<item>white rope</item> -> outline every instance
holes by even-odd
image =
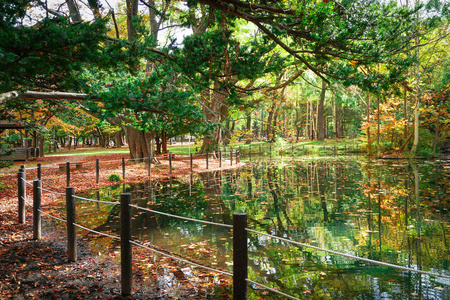
[[[139,246],[146,249],[171,258],[199,267],[218,273],[225,275],[232,276],[233,276],[233,274],[228,272],[215,269],[205,266],[186,260],[160,251],[154,249],[136,242],[131,240],[130,239],[130,243],[135,244],[133,245]]]
[[[98,234],[104,236],[109,237],[120,240],[121,239],[120,237],[111,235],[104,233],[93,230],[83,226],[76,223],[73,223],[74,226],[81,228],[90,232]]]
[[[49,177],[45,178],[46,177],[42,178],[42,182],[44,180],[56,180],[61,178],[63,177]]]
[[[23,178],[21,179],[27,184],[33,186],[32,181],[28,181]]]
[[[52,193],[59,195],[65,196],[66,194],[53,191],[40,187],[42,188],[39,188],[43,191],[44,191]]]
[[[123,160],[111,160],[109,161],[99,161],[99,163],[107,163],[116,162],[120,162]]]
[[[36,167],[33,167],[25,168],[25,170],[31,170],[38,169],[37,165]]]
[[[414,272],[426,275],[450,279],[450,276],[419,270],[414,269],[393,264],[382,262],[361,257],[339,252],[318,247],[302,243],[288,239],[275,236],[257,231],[247,228],[246,227],[246,231],[266,236],[272,238],[280,240],[293,244],[308,248],[314,249],[320,251],[326,252],[332,254],[342,256],[353,259],[367,262],[380,265],[394,268],[406,271]]]
[[[218,223],[201,220],[184,217],[179,216],[161,212],[145,208],[130,204],[130,207],[132,207],[150,212],[151,212],[176,218],[191,221],[196,222],[213,225],[231,228],[233,228],[233,226],[231,225]]]
[[[54,168],[59,167],[57,165],[53,164],[49,164],[47,165],[42,165],[41,168]]]
[[[277,290],[264,285],[248,279],[245,280],[248,282],[254,284],[263,288],[271,291],[278,294],[282,295],[291,299],[295,299],[298,300],[300,299],[293,296],[289,295]]]
[[[63,222],[67,222],[65,219],[59,218],[49,214],[39,209],[38,210],[38,211],[45,215],[49,216],[49,217]]]
[[[102,203],[109,204],[117,205],[121,203],[119,202],[114,202],[104,201],[92,199],[82,197],[78,196],[73,195],[75,196],[72,197],[79,199],[87,201]]]
[[[22,196],[21,197],[23,201],[24,199],[25,204],[27,204],[29,206],[33,207],[33,204],[27,201],[27,199]]]

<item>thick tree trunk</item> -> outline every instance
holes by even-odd
[[[201,100],[203,104],[203,110],[207,120],[212,123],[222,123],[228,114],[228,108],[223,104],[227,102],[226,95],[227,97],[226,91],[220,88],[220,83],[216,82],[214,84],[214,89],[212,92],[206,91],[201,92]],[[199,153],[203,153],[216,151],[220,147],[221,139],[221,129],[218,125],[214,130],[212,136],[207,136],[203,137],[203,141],[202,146]]]
[[[161,143],[162,149],[162,153],[168,153],[167,144],[167,133],[164,131],[163,130],[161,137]]]
[[[324,116],[324,103],[326,91],[327,84],[325,80],[322,80],[322,88],[319,101],[317,112],[317,139],[320,140],[324,140],[325,138]]]
[[[130,126],[124,126],[123,128],[126,134],[127,142],[129,147],[130,155],[130,159],[135,159],[139,162],[150,155],[153,157],[155,155],[154,150],[154,140],[155,136],[154,132],[145,132],[141,130],[136,129]]]

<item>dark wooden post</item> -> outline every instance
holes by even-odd
[[[41,207],[41,199],[42,189],[41,191],[42,186],[41,181],[37,179],[33,181],[33,239],[37,240],[41,239],[41,211],[40,213]]]
[[[206,152],[206,169],[209,169],[209,152]]]
[[[37,176],[39,180],[42,180],[42,167],[41,163],[38,163],[37,166]]]
[[[69,187],[70,185],[70,162],[66,162],[66,187]]]
[[[124,181],[126,177],[125,161],[125,159],[123,156],[122,158],[122,176]]]
[[[20,168],[18,174],[18,221],[20,224],[24,224],[25,222],[26,217],[25,210],[26,205],[25,201],[26,197],[26,184],[24,180],[25,180],[25,173],[24,169]]]
[[[233,300],[247,300],[247,280],[246,282],[248,271],[248,258],[247,235],[246,227],[247,227],[247,213],[234,213],[233,216]]]
[[[193,155],[191,152],[190,157],[190,172],[193,172]]]
[[[148,176],[151,177],[151,155],[149,155],[148,160]]]
[[[172,155],[173,154],[169,153],[169,173],[172,174]]]
[[[77,244],[76,227],[75,225],[76,221],[75,204],[75,200],[73,196],[75,195],[75,187],[66,187],[66,199],[67,229],[67,246],[68,260],[72,262],[77,261],[77,250],[76,246]]]
[[[99,159],[96,159],[96,181],[97,185],[99,182],[99,178],[100,176],[99,171],[100,173],[99,163]]]
[[[219,167],[222,168],[222,152],[223,151],[219,150]]]
[[[336,145],[334,145],[334,154],[336,157],[337,154]]]
[[[131,295],[132,287],[132,249],[130,241],[132,237],[131,234],[131,212],[130,208],[131,198],[131,193],[122,193],[120,198],[121,214],[121,276],[121,280],[122,296],[127,296]]]

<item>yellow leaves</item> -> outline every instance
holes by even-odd
[[[356,65],[358,61],[356,60],[352,60],[350,63],[350,64],[352,67]]]

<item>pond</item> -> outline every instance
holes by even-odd
[[[271,160],[256,159],[240,170],[210,172],[164,182],[144,182],[137,184],[127,184],[127,191],[132,193],[132,204],[171,214],[219,223],[232,224],[232,215],[235,211],[248,213],[248,227],[261,232],[282,237],[318,247],[406,267],[450,276],[450,253],[449,249],[450,217],[448,206],[450,202],[450,164],[444,161],[388,161],[359,159],[355,156],[298,160],[285,159]],[[373,264],[305,247],[296,246],[266,236],[249,233],[249,279],[302,299],[450,299],[450,280],[443,278]],[[182,220],[132,208],[132,230],[134,238],[144,241],[198,263],[232,272],[232,234],[230,228]],[[119,236],[119,206],[90,202],[77,206],[79,222],[84,226]],[[114,201],[120,197],[122,185],[84,195],[91,198],[99,196],[101,200]],[[272,298],[281,299],[285,298],[249,283],[249,299]]]

